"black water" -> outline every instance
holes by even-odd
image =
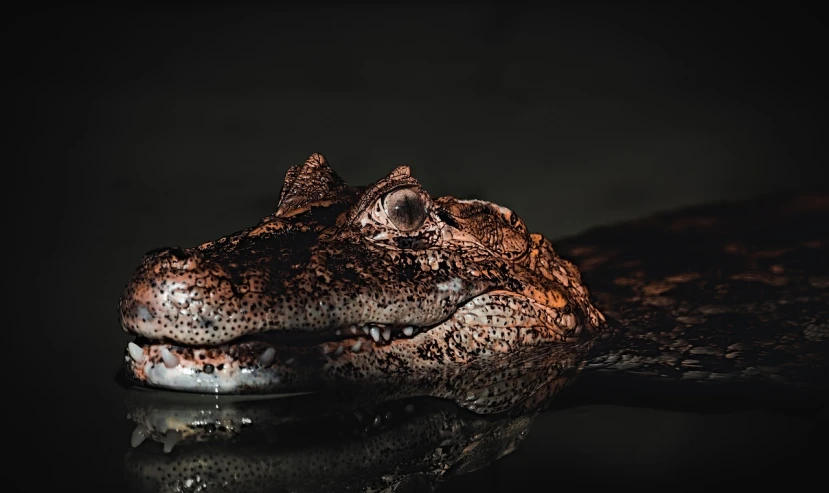
[[[144,251],[163,245],[193,245],[248,226],[273,209],[285,170],[314,151],[323,152],[346,181],[365,185],[405,162],[431,193],[485,198],[514,208],[532,228],[553,238],[674,206],[806,186],[826,186],[826,152],[817,130],[821,121],[818,42],[824,19],[805,9],[712,11],[690,6],[676,11],[594,8],[551,10],[493,6],[445,9],[253,9],[31,10],[11,15],[4,29],[14,151],[6,182],[8,263],[16,274],[6,308],[16,325],[11,325],[13,374],[7,372],[4,420],[14,455],[3,467],[4,483],[22,491],[81,489],[115,491],[140,489],[129,465],[139,452],[164,461],[190,450],[184,443],[165,456],[151,439],[133,451],[129,441],[136,424],[128,418],[127,391],[113,381],[128,339],[116,326],[117,297]],[[573,486],[684,490],[766,486],[779,482],[792,489],[821,476],[826,430],[816,418],[755,407],[725,411],[717,400],[685,407],[694,411],[660,410],[656,399],[645,406],[579,404],[578,400],[538,417],[516,451],[482,469],[446,481],[440,490],[525,491]],[[328,474],[324,468],[307,473],[316,480]]]

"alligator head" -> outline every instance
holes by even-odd
[[[125,350],[126,372],[149,386],[186,391],[218,393],[274,393],[311,391],[353,384],[361,391],[386,388],[384,398],[425,395],[451,399],[468,409],[482,413],[496,412],[545,398],[562,388],[582,367],[586,352],[607,327],[604,316],[592,306],[575,265],[559,257],[545,237],[531,233],[512,210],[484,201],[429,196],[404,165],[368,187],[349,188],[319,154],[313,154],[303,165],[288,169],[276,211],[255,226],[194,248],[161,248],[146,254],[122,295],[119,307],[122,330],[138,336]]]

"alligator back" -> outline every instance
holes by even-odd
[[[595,348],[584,375],[614,377],[614,387],[623,382],[671,383],[663,389],[676,389],[676,383],[741,384],[737,386],[706,385],[707,389],[759,388],[765,394],[771,385],[774,389],[826,395],[829,343],[829,194],[783,194],[747,201],[693,207],[622,224],[596,228],[578,236],[554,242],[560,254],[576,263],[597,307],[620,324],[615,333]]]

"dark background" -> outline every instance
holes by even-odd
[[[318,150],[348,183],[366,185],[404,163],[432,194],[484,198],[515,209],[533,230],[555,239],[591,227],[683,205],[798,188],[827,188],[824,82],[826,22],[817,9],[791,2],[773,7],[694,3],[665,7],[579,3],[579,7],[536,8],[518,4],[440,7],[290,7],[44,8],[13,12],[5,20],[4,35],[10,157],[5,166],[10,270],[13,358],[28,369],[7,378],[12,415],[27,459],[44,457],[47,472],[36,481],[117,487],[130,428],[113,381],[127,339],[116,324],[117,297],[143,253],[160,245],[194,245],[251,225],[274,209],[285,170]],[[808,442],[809,426],[769,413],[726,418],[642,410],[589,407],[583,421],[562,421],[567,438],[536,429],[533,441],[477,480],[494,491],[533,471],[543,479],[547,466],[530,467],[557,443],[582,450],[577,462],[631,477],[685,463],[705,472],[715,449],[724,461],[757,449],[795,453]],[[5,473],[20,484],[29,477],[9,468]]]

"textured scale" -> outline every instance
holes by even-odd
[[[690,208],[627,223],[595,229],[577,237],[557,242],[559,249],[578,264],[596,304],[609,316],[623,322],[615,331],[605,332],[606,343],[596,345],[586,368],[601,374],[635,375],[638,386],[646,382],[757,383],[814,390],[826,400],[829,381],[829,324],[829,196],[814,194],[772,196],[737,204],[726,203]]]
[[[120,317],[123,330],[141,337],[124,354],[128,374],[151,386],[202,392],[288,392],[351,384],[389,386],[396,396],[429,395],[450,398],[468,409],[486,413],[510,409],[538,393],[545,395],[558,391],[578,372],[594,339],[607,327],[602,314],[592,306],[575,267],[557,255],[547,239],[529,232],[516,213],[494,204],[446,197],[432,199],[403,165],[369,187],[348,188],[318,153],[301,166],[288,169],[276,211],[249,229],[191,248],[162,248],[146,254],[120,300]],[[406,201],[390,215],[387,210],[395,198]]]
[[[829,198],[825,195],[783,195],[742,203],[697,207],[596,230],[555,243],[529,230],[515,212],[487,201],[429,197],[405,165],[367,187],[348,187],[320,154],[314,154],[302,165],[288,169],[276,211],[248,229],[190,248],[162,248],[146,254],[121,297],[119,308],[122,329],[139,337],[125,349],[126,373],[146,385],[184,391],[218,393],[296,392],[350,388],[386,399],[415,396],[443,397],[479,414],[536,407],[566,387],[584,369],[591,375],[624,375],[640,382],[746,383],[814,389],[826,396],[829,338]]]

